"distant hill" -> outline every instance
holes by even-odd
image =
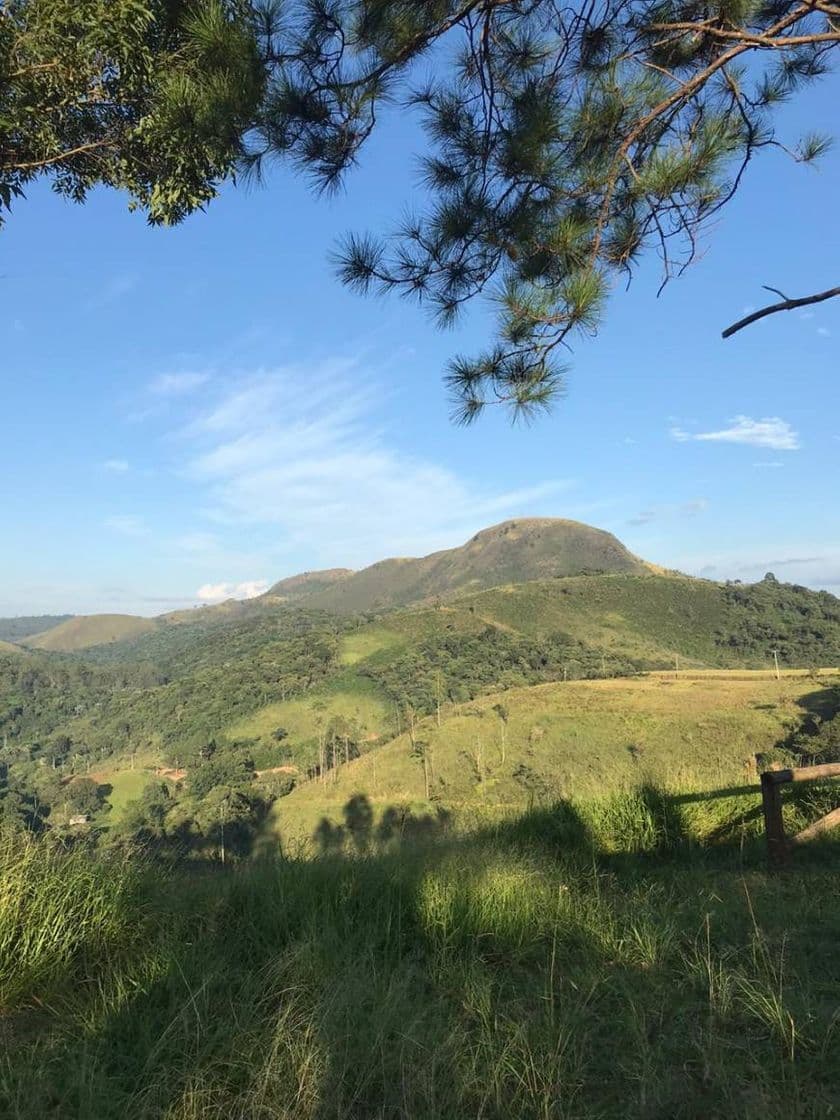
[[[508,521],[480,532],[464,545],[415,559],[401,558],[386,559],[360,571],[330,579],[329,585],[298,598],[300,605],[346,613],[377,611],[501,585],[588,573],[642,573],[650,570],[648,565],[628,551],[612,534],[574,521],[536,518]],[[334,573],[312,573],[313,578]]]
[[[25,635],[25,644],[36,649],[69,652],[134,641],[150,634],[184,625],[202,628],[250,619],[288,607],[344,615],[391,610],[500,586],[586,574],[650,574],[654,568],[629,552],[613,534],[574,521],[548,518],[511,520],[479,532],[464,545],[418,558],[388,558],[360,571],[342,568],[305,572],[279,580],[264,595],[245,601],[231,600],[212,606],[170,612],[154,619],[125,615],[66,616],[56,625],[43,625]]]
[[[123,641],[154,630],[159,626],[156,620],[129,615],[111,614],[72,617],[49,629],[26,638],[21,644],[34,649],[67,652],[79,651],[95,646]]]
[[[20,616],[8,618],[0,618],[0,641],[11,643],[19,643],[24,639],[48,630],[72,618],[71,614],[52,616],[48,615],[34,616]]]
[[[274,584],[266,593],[264,597],[292,601],[297,600],[332,588],[337,584],[356,574],[352,569],[338,568],[306,572],[283,579]]]

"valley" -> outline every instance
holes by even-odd
[[[464,547],[420,561],[390,561],[358,574],[343,569],[282,580],[261,597],[147,619],[110,616],[0,621],[0,739],[0,1040],[15,1060],[0,1064],[0,1110],[18,1120],[57,1116],[183,1120],[360,1117],[625,1120],[703,1114],[759,1119],[826,1114],[839,1102],[822,1057],[834,1044],[836,1012],[828,991],[838,904],[833,836],[798,853],[796,875],[768,875],[757,774],[761,768],[840,759],[840,600],[768,577],[753,586],[694,579],[638,561],[606,534],[542,520],[487,529]],[[786,793],[786,826],[797,831],[836,805],[837,787],[822,781]]]
[[[75,835],[68,821],[80,803],[88,806],[86,833],[107,846],[141,838],[204,854],[218,846],[218,809],[237,825],[241,852],[268,841],[308,843],[322,818],[335,825],[347,798],[362,791],[379,807],[401,802],[457,812],[505,812],[562,797],[590,797],[649,781],[679,789],[755,779],[754,756],[784,743],[809,716],[801,706],[818,685],[829,695],[833,678],[824,666],[840,666],[840,603],[830,595],[778,582],[772,575],[755,585],[723,584],[665,572],[631,555],[614,537],[578,523],[537,519],[502,524],[479,534],[462,547],[419,560],[385,561],[359,573],[340,569],[288,578],[255,599],[144,619],[116,615],[63,618],[41,631],[35,618],[0,623],[0,632],[19,636],[0,651],[0,808],[7,818],[42,832]],[[784,671],[780,682],[768,670],[774,648]],[[177,783],[157,776],[165,770],[184,774]]]

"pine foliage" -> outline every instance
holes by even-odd
[[[760,149],[777,145],[771,112],[805,84],[825,74],[840,38],[840,9],[835,0],[720,0],[711,6],[691,0],[605,0],[571,5],[562,0],[307,0],[263,7],[260,31],[271,87],[248,160],[255,170],[271,152],[287,156],[311,174],[320,189],[334,189],[356,161],[384,106],[397,104],[421,112],[428,142],[420,164],[430,203],[385,238],[365,234],[348,236],[337,258],[340,278],[358,291],[398,292],[423,302],[444,327],[476,296],[490,297],[498,312],[497,338],[482,354],[452,360],[448,377],[458,420],[471,421],[491,402],[501,402],[521,416],[549,406],[563,386],[564,353],[574,336],[596,332],[612,288],[629,279],[644,250],[659,252],[665,282],[694,260],[704,228],[737,189],[747,165]],[[806,163],[825,151],[825,137],[806,137],[793,155]]]

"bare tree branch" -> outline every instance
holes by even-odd
[[[722,338],[727,339],[742,329],[761,319],[773,314],[784,311],[788,311],[822,302],[832,298],[840,296],[840,287],[836,287],[820,293],[795,299],[784,299],[780,302],[768,306],[752,313],[733,324],[722,332]],[[778,291],[778,289],[767,288],[769,290]]]

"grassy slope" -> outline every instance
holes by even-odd
[[[434,608],[415,608],[394,612],[341,637],[340,661],[345,666],[340,681],[303,699],[261,709],[227,729],[232,737],[264,739],[278,725],[310,740],[318,734],[312,705],[322,697],[328,705],[328,714],[356,715],[380,736],[392,723],[391,704],[377,694],[364,674],[366,663],[374,664],[412,646],[452,634],[479,634],[487,624],[531,638],[561,630],[591,648],[609,654],[622,654],[650,664],[670,665],[678,653],[683,667],[737,665],[731,653],[714,643],[714,634],[725,625],[726,609],[719,584],[672,575],[619,574],[575,577],[501,587],[461,597]],[[573,678],[579,668],[570,661],[569,672]],[[355,713],[360,704],[357,696],[365,697],[360,713]],[[527,706],[536,693],[528,692]]]
[[[725,664],[727,659],[714,645],[711,636],[724,618],[718,584],[653,574],[577,577],[502,587],[464,596],[437,607],[408,609],[389,614],[342,637],[340,659],[344,667],[342,693],[370,693],[370,683],[362,674],[366,661],[376,662],[410,646],[452,634],[477,634],[488,625],[531,638],[561,630],[593,648],[668,665],[678,651],[686,665]],[[272,705],[228,730],[235,737],[261,736],[278,724],[284,725],[283,712],[289,705]],[[293,711],[311,706],[314,696],[294,704]],[[302,726],[309,737],[316,733],[310,718]]]
[[[22,644],[32,648],[48,651],[71,652],[83,650],[89,647],[126,641],[156,629],[158,624],[155,620],[128,615],[110,614],[74,617],[44,632],[26,638]]]
[[[814,681],[805,676],[787,676],[778,682],[770,675],[721,672],[714,676],[653,676],[635,679],[561,683],[507,691],[445,712],[440,729],[432,717],[420,722],[415,737],[429,745],[432,797],[444,805],[475,809],[524,806],[534,797],[544,802],[560,796],[586,797],[649,780],[680,788],[736,787],[755,780],[754,753],[769,749],[800,721],[808,705],[838,679],[837,674]],[[393,803],[422,803],[425,790],[422,764],[413,754],[406,734],[339,769],[334,782],[303,784],[276,805],[276,825],[283,838],[309,838],[322,815],[338,822],[342,808],[352,794],[364,791],[380,809]],[[502,762],[502,725],[492,706],[500,701],[509,710],[504,758]]]
[[[372,742],[388,734],[392,726],[392,715],[387,704],[369,681],[347,674],[339,677],[327,686],[290,700],[261,708],[252,715],[231,725],[226,733],[230,739],[257,739],[270,742],[272,733],[278,727],[285,728],[291,741],[300,746],[317,741],[319,728],[326,726],[332,717],[339,716],[356,721],[363,736]],[[280,742],[277,746],[278,762],[284,761],[289,749]]]
[[[129,803],[140,798],[147,786],[154,779],[151,770],[144,767],[149,765],[147,760],[136,760],[134,769],[127,769],[116,766],[98,769],[90,776],[100,783],[111,787],[111,791],[107,796],[107,800],[110,805],[110,811],[103,816],[102,823],[111,826],[119,822],[122,818]]]
[[[725,664],[725,655],[714,645],[713,634],[724,623],[725,609],[719,584],[687,577],[648,574],[640,575],[585,576],[497,588],[460,600],[459,605],[491,621],[531,636],[563,630],[593,648],[651,659],[662,658],[671,662],[675,653],[699,663]]]
[[[71,618],[71,615],[61,615],[53,616],[44,615],[40,616],[20,616],[8,618],[0,618],[0,640],[16,643],[27,637],[43,632]]]

